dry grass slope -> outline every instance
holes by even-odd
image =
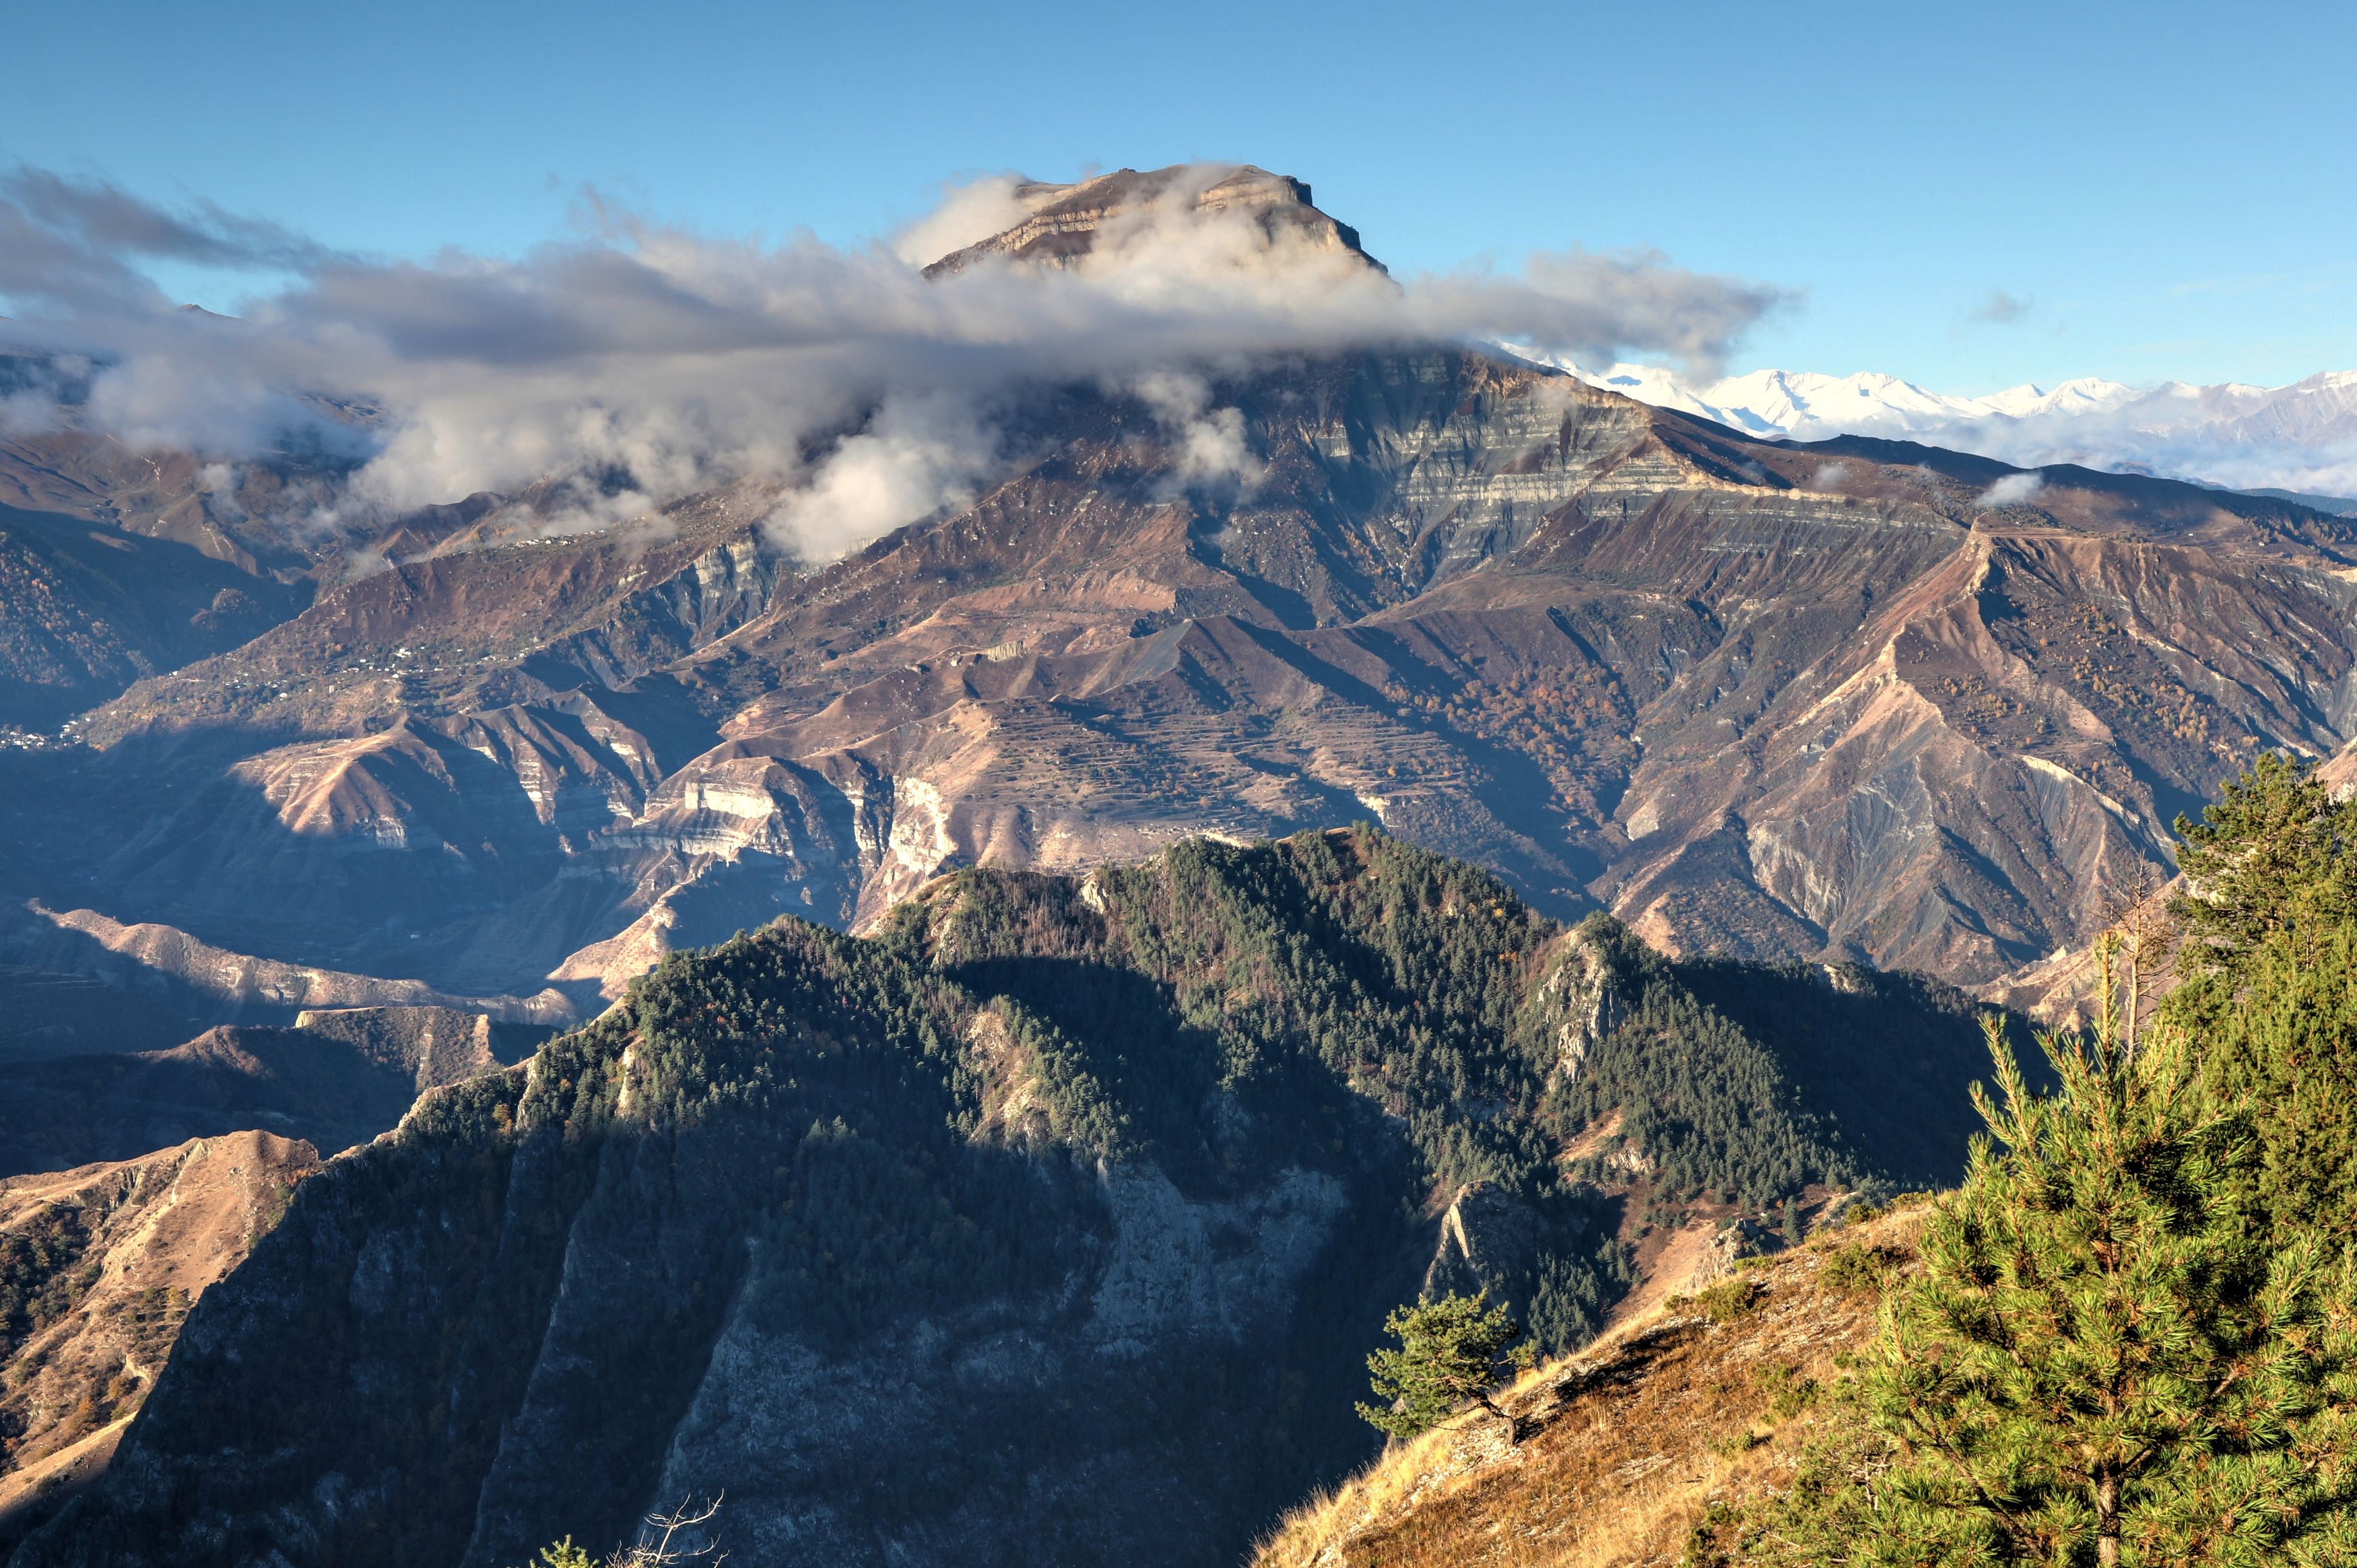
[[[1860,1260],[1911,1256],[1921,1214],[1906,1210],[1813,1239],[1802,1248],[1749,1264],[1726,1282],[1623,1322],[1582,1353],[1524,1376],[1502,1402],[1519,1419],[1523,1439],[1511,1445],[1501,1423],[1477,1412],[1389,1452],[1366,1472],[1289,1516],[1257,1552],[1253,1568],[1592,1568],[1676,1563],[1711,1505],[1736,1502],[1787,1486],[1801,1446],[1819,1417],[1818,1390],[1838,1376],[1838,1359],[1865,1346],[1875,1330],[1878,1293]]]
[[[320,1168],[313,1146],[258,1131],[189,1141],[135,1160],[0,1180],[0,1258],[15,1315],[0,1331],[0,1552],[66,1497],[104,1470],[125,1427],[156,1383],[194,1300],[238,1264],[285,1211],[294,1186]],[[37,1234],[74,1239],[53,1277],[28,1271],[25,1240]]]

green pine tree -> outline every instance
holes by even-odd
[[[2357,1563],[2356,1278],[2308,1236],[2273,1246],[2240,1215],[2229,1172],[2250,1158],[2247,1136],[2201,1095],[2183,1034],[2159,1029],[2130,1053],[2114,1027],[2040,1041],[2061,1087],[2050,1097],[2032,1093],[1994,1020],[1987,1029],[2001,1100],[1975,1091],[1990,1133],[1977,1143],[1964,1185],[1932,1207],[1919,1272],[1889,1293],[1878,1351],[1852,1392],[1867,1421],[1821,1444],[1786,1504],[1760,1539],[1760,1555],[1822,1564],[2239,1564]]]
[[[2185,929],[2186,942],[2179,961],[2189,980],[2223,981],[2228,993],[2238,988],[2244,960],[2270,936],[2298,923],[2347,924],[2357,917],[2357,801],[2336,801],[2306,760],[2269,751],[2240,777],[2225,784],[2200,823],[2178,817],[2179,863],[2189,886],[2169,907]]]
[[[2357,921],[2293,923],[2268,934],[2236,960],[2239,983],[2230,996],[2215,996],[2198,980],[2170,999],[2164,1016],[2181,1019],[2207,1014],[2200,1069],[2208,1092],[2220,1104],[2244,1107],[2256,1138],[2258,1158],[2243,1176],[2257,1223],[2269,1230],[2298,1227],[2336,1243],[2357,1240]]]
[[[2184,981],[2163,1004],[2162,1018],[2201,1042],[2199,1065],[2205,1089],[2218,1103],[2244,1108],[2257,1144],[2258,1159],[2242,1176],[2262,1227],[2309,1229],[2335,1240],[2357,1239],[2357,803],[2336,801],[2307,764],[2269,753],[2225,789],[2200,826],[2179,820],[2189,889],[2171,905],[2187,935],[2179,966]]]
[[[1357,1404],[1358,1414],[1381,1430],[1405,1440],[1435,1426],[1471,1402],[1514,1425],[1512,1418],[1494,1402],[1491,1393],[1512,1370],[1532,1366],[1534,1354],[1503,1304],[1491,1307],[1485,1292],[1469,1297],[1456,1294],[1393,1311],[1384,1330],[1400,1341],[1398,1348],[1379,1349],[1367,1359],[1373,1390],[1383,1405]]]
[[[598,1563],[591,1554],[575,1545],[570,1535],[542,1549],[536,1560],[525,1568],[599,1568]]]

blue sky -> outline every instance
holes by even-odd
[[[1802,302],[1754,333],[1737,367],[1885,371],[1960,392],[2075,375],[2277,382],[2357,364],[2357,124],[2348,112],[2357,5],[1412,5],[965,6],[242,4],[229,7],[0,0],[13,65],[0,108],[0,158],[108,178],[167,204],[202,197],[367,252],[423,256],[445,245],[509,254],[566,231],[584,186],[704,231],[856,242],[919,215],[948,177],[1013,168],[1044,178],[1193,159],[1249,160],[1300,177],[1397,272],[1516,259],[1533,249],[1656,247],[1682,265],[1796,289]],[[199,302],[232,306],[239,279],[172,278]]]

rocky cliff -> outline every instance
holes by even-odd
[[[994,256],[1016,263],[1065,269],[1081,265],[1108,240],[1116,243],[1159,209],[1190,218],[1242,213],[1265,244],[1344,252],[1383,271],[1362,250],[1358,231],[1315,208],[1308,184],[1250,166],[1195,165],[1143,172],[1125,168],[1068,186],[1027,181],[1011,193],[1025,215],[1012,227],[933,262],[924,271],[931,279],[952,276]]]
[[[1604,1321],[1650,1231],[1714,1214],[1805,1223],[1839,1188],[1893,1176],[1854,1106],[1893,1072],[1957,1091],[1975,1034],[1960,998],[1761,970],[1749,991],[1781,1002],[1747,1026],[1701,997],[1731,975],[1671,965],[1607,923],[1566,932],[1484,875],[1361,831],[1246,849],[1200,842],[1082,880],[970,871],[931,886],[864,940],[795,920],[660,966],[610,1015],[512,1069],[430,1094],[391,1137],[330,1164],[242,1268],[203,1299],[107,1477],[19,1552],[16,1564],[512,1563],[549,1538],[618,1539],[650,1499],[726,1491],[731,1551],[760,1563],[1228,1563],[1301,1489],[1365,1456],[1372,1436],[1349,1412],[1383,1313],[1437,1273],[1514,1300],[1546,1346],[1574,1345]],[[1863,1047],[1823,1025],[1860,996],[1908,1024]]]

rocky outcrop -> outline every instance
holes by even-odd
[[[295,1031],[348,1045],[371,1064],[405,1072],[418,1093],[456,1083],[522,1059],[554,1031],[542,1026],[498,1022],[487,1014],[444,1007],[388,1006],[302,1011],[295,1017]]]
[[[1452,1294],[1469,1295],[1487,1293],[1494,1300],[1528,1299],[1528,1279],[1540,1253],[1545,1221],[1528,1200],[1481,1182],[1463,1186],[1439,1219],[1439,1244],[1425,1273],[1420,1294],[1435,1298]]]
[[[1554,1074],[1566,1083],[1576,1083],[1591,1049],[1611,1036],[1626,1018],[1631,1003],[1609,943],[1595,927],[1583,927],[1567,933],[1549,959],[1546,977],[1539,988],[1535,1004],[1554,1030]]]
[[[1357,231],[1315,208],[1308,185],[1250,166],[1178,166],[1143,173],[1125,168],[1070,186],[1025,181],[1012,194],[1028,214],[1008,229],[931,263],[924,270],[927,278],[950,278],[990,257],[1058,269],[1080,266],[1111,235],[1144,228],[1158,218],[1200,222],[1226,220],[1246,227],[1265,244],[1346,253],[1382,270],[1362,250]]]

